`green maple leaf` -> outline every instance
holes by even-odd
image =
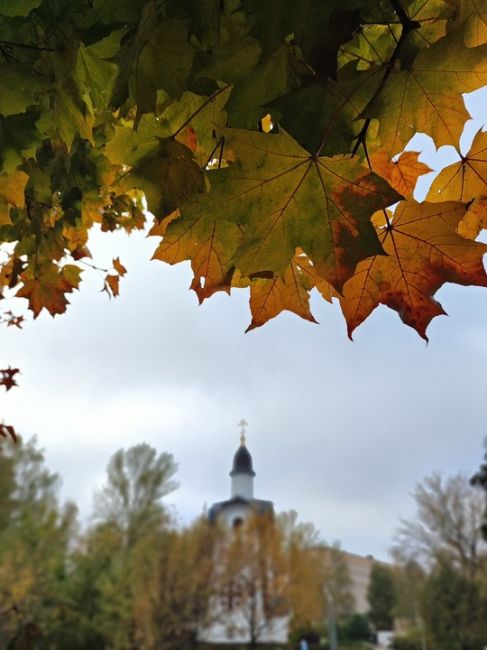
[[[103,109],[106,105],[112,93],[118,69],[116,65],[99,56],[95,48],[80,45],[76,66],[75,81],[81,93],[86,92],[91,96],[94,105],[98,108]]]
[[[0,117],[0,163],[4,171],[11,172],[26,159],[35,156],[35,152],[41,141],[41,136],[36,126],[36,122],[39,117],[39,112],[35,110],[29,110],[28,112],[13,115],[6,117]]]
[[[273,53],[258,64],[248,75],[235,85],[227,105],[227,109],[231,126],[238,128],[256,129],[260,119],[265,116],[268,110],[266,106],[278,98],[284,95],[299,85],[299,79],[290,61],[294,56],[292,50],[287,45],[282,45]]]
[[[421,50],[411,66],[407,69],[395,71],[390,75],[382,91],[363,111],[362,117],[380,119],[379,136],[383,148],[393,155],[399,153],[416,132],[429,133],[437,146],[457,143],[462,132],[465,122],[469,117],[463,101],[462,94],[474,90],[487,83],[487,45],[476,48],[469,48],[464,45],[462,31],[454,31],[428,48]]]
[[[70,149],[74,140],[78,135],[94,144],[93,133],[94,118],[93,107],[88,97],[81,95],[73,79],[67,78],[63,86],[52,90],[50,99],[52,113],[44,113],[37,123],[38,130],[44,135],[50,137],[61,137]]]
[[[359,116],[372,97],[381,80],[381,76],[377,68],[358,72],[351,64],[340,70],[337,80],[329,79],[323,82],[315,82],[306,85],[273,102],[269,107],[269,111],[290,134],[304,147],[309,151],[315,152],[319,150],[321,154],[333,155],[350,151],[363,123]]]
[[[224,133],[226,142],[238,160],[228,168],[210,173],[211,191],[206,195],[191,197],[180,206],[183,219],[208,218],[229,221],[240,225],[244,234],[244,241],[235,253],[235,265],[245,277],[263,273],[283,275],[299,246],[319,268],[323,278],[338,288],[353,272],[358,261],[370,255],[382,252],[370,220],[374,211],[398,200],[399,196],[387,183],[353,159],[342,157],[330,158],[312,156],[285,132],[273,135],[226,129]]]
[[[15,17],[19,16],[26,17],[34,9],[40,6],[43,0],[0,0],[0,15]]]
[[[217,142],[214,131],[224,118],[223,108],[227,100],[230,91],[229,87],[223,87],[210,98],[198,96],[187,92],[181,100],[173,103],[157,117],[153,114],[147,114],[142,117],[136,130],[129,126],[116,126],[114,136],[108,143],[104,151],[112,162],[131,166],[130,171],[124,175],[116,186],[121,190],[137,187],[145,192],[149,210],[160,219],[177,208],[179,199],[193,192],[203,192],[205,188],[204,176],[201,168],[207,161]],[[187,127],[192,129],[195,138],[194,149],[188,147],[184,135]],[[199,158],[200,164],[195,161],[195,154]]]
[[[0,93],[0,113],[5,116],[9,116],[15,114],[25,112],[29,106],[35,105],[38,101],[41,93],[48,87],[48,83],[45,77],[38,75],[34,75],[28,65],[21,63],[11,63],[0,65],[0,77],[2,80],[2,93]]]
[[[179,99],[187,87],[187,81],[192,67],[195,50],[190,43],[189,38],[187,21],[176,19],[166,19],[154,32],[141,51],[137,63],[137,79],[135,92],[139,115],[155,110],[157,90],[161,89],[174,99]]]
[[[146,155],[132,167],[129,173],[125,175],[117,185],[122,190],[134,188],[142,189],[145,194],[149,211],[159,218],[166,216],[176,209],[180,200],[188,194],[205,191],[205,184],[204,173],[196,163],[191,151],[183,144],[171,138],[160,140],[155,151]]]
[[[142,116],[135,131],[130,121],[115,126],[113,136],[107,143],[105,147],[105,154],[115,163],[127,165],[133,165],[139,161],[145,156],[156,151],[160,140],[172,137],[177,138],[182,136],[185,128],[190,127],[194,130],[197,142],[196,153],[201,165],[205,164],[212,151],[217,143],[215,132],[225,124],[226,116],[224,108],[231,91],[229,86],[220,87],[211,97],[205,97],[186,91],[180,101],[173,102],[158,114],[147,114]]]

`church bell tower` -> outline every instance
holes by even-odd
[[[254,473],[252,457],[246,445],[245,427],[249,425],[244,419],[239,423],[240,431],[240,446],[234,454],[232,468],[230,473],[231,481],[231,494],[228,500],[215,503],[209,508],[209,518],[212,523],[219,522],[227,526],[235,528],[242,524],[251,514],[270,516],[274,515],[273,502],[254,498]]]
[[[247,422],[243,419],[239,424],[241,427],[240,442],[240,446],[234,456],[232,469],[230,473],[231,481],[231,498],[240,497],[250,501],[254,498],[254,488],[253,483],[255,475],[252,464],[252,457],[246,446],[245,429]]]

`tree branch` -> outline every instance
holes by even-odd
[[[391,0],[391,3],[402,24],[402,28],[400,36],[395,48],[386,66],[381,82],[369,102],[369,106],[378,98],[394,68],[396,62],[398,58],[402,47],[409,34],[421,26],[417,21],[411,20],[398,0]],[[352,156],[356,154],[360,145],[365,145],[366,135],[372,118],[367,118],[358,136],[352,152]]]

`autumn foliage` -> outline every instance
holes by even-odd
[[[487,247],[474,239],[486,225],[487,142],[485,133],[477,133],[470,152],[438,175],[425,202],[417,204],[412,195],[418,177],[430,170],[405,146],[417,131],[431,136],[437,146],[458,144],[469,115],[462,96],[487,84],[487,5],[457,0],[197,0],[68,0],[22,0],[0,7],[0,64],[2,80],[0,103],[0,242],[8,243],[0,267],[0,293],[25,298],[35,317],[44,309],[53,315],[65,312],[70,293],[79,288],[82,270],[90,267],[89,234],[95,226],[103,231],[144,229],[151,220],[150,234],[158,239],[153,258],[172,264],[189,260],[195,277],[191,285],[201,303],[217,292],[250,287],[251,330],[287,309],[310,321],[309,293],[316,288],[328,301],[339,300],[350,334],[380,303],[390,307],[423,337],[432,318],[445,312],[434,296],[445,282],[487,287],[482,259]],[[113,269],[105,269],[104,291],[116,297],[125,269],[114,252]]]

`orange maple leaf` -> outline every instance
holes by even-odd
[[[120,261],[119,257],[113,259],[113,267],[117,272],[119,276],[123,277],[127,272],[127,270]]]
[[[487,245],[464,238],[457,233],[457,228],[466,211],[465,206],[459,202],[425,203],[419,204],[413,200],[400,202],[394,214],[376,213],[374,221],[380,240],[387,256],[374,256],[359,263],[353,277],[345,283],[340,303],[347,322],[350,338],[355,328],[366,319],[380,302],[397,311],[404,323],[411,326],[426,340],[426,329],[432,318],[445,313],[442,307],[432,296],[446,281],[466,285],[487,286],[487,276],[482,261],[483,254],[487,252]]]
[[[290,311],[305,319],[317,323],[311,312],[309,305],[309,291],[311,284],[294,259],[282,277],[277,276],[271,279],[253,279],[250,286],[250,307],[252,314],[252,320],[246,331],[251,330],[262,325],[279,314],[284,310]]]
[[[428,201],[440,201],[451,200],[467,202],[482,195],[487,194],[487,132],[479,132],[475,137],[469,152],[457,162],[443,169],[433,182],[427,197]]]
[[[104,285],[102,291],[104,291],[111,297],[117,297],[119,294],[119,282],[120,276],[117,274],[107,274],[105,278]]]
[[[46,309],[53,315],[64,313],[69,302],[65,296],[79,287],[81,269],[74,265],[67,265],[61,267],[49,261],[35,268],[29,267],[20,275],[23,285],[17,293],[17,297],[23,297],[28,299],[30,308],[36,318],[42,310]]]
[[[240,227],[236,224],[204,217],[193,219],[182,220],[176,212],[165,220],[153,228],[149,234],[165,236],[154,253],[153,258],[169,263],[174,264],[190,259],[194,277],[190,288],[196,292],[200,303],[218,291],[223,291],[230,293],[232,278],[235,268],[232,260],[234,252],[241,241],[242,235]]]
[[[458,233],[464,237],[471,239],[476,239],[482,229],[487,229],[487,197],[482,197],[471,203],[464,217],[460,222],[458,226]]]
[[[380,150],[371,154],[369,159],[373,171],[374,171],[387,180],[392,187],[405,197],[411,196],[419,176],[432,171],[426,164],[418,161],[419,153],[412,151],[404,151],[396,161],[391,160],[389,155],[385,150]]]

